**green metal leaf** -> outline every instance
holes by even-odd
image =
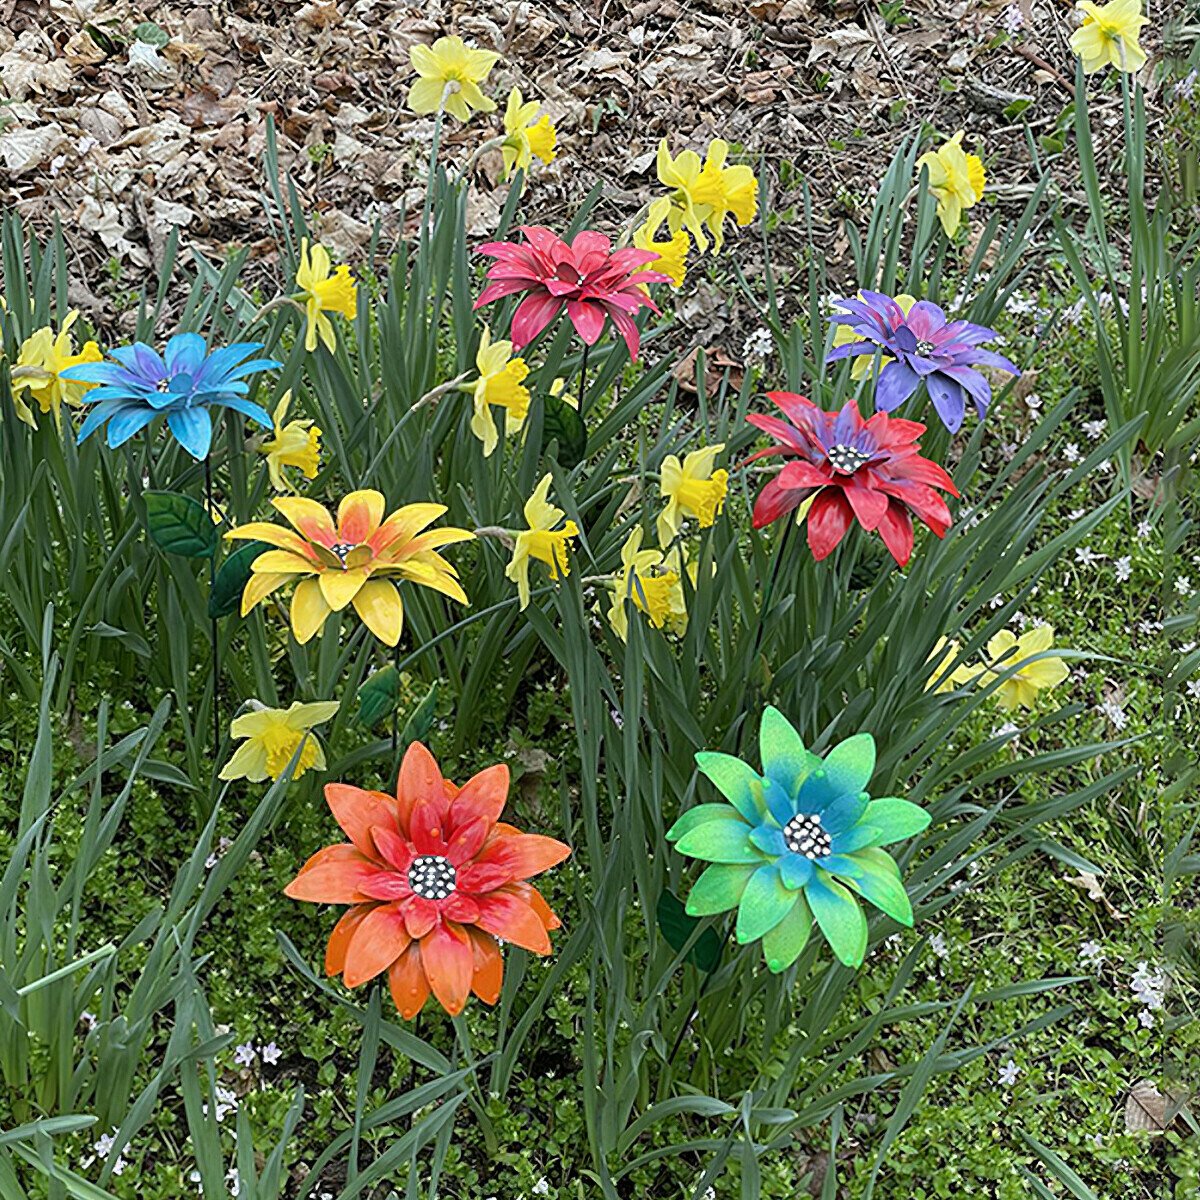
[[[165,552],[191,558],[212,558],[219,540],[218,530],[204,506],[191,497],[169,491],[145,491],[143,495],[147,512],[147,528],[152,540]]]
[[[691,937],[699,923],[698,919],[688,915],[683,904],[675,894],[668,889],[664,889],[660,895],[656,907],[656,914],[659,927],[663,935],[675,951],[681,951]],[[703,972],[711,972],[719,964],[722,951],[722,942],[716,931],[710,928],[702,932],[684,959]]]
[[[546,454],[551,442],[557,442],[556,458],[563,467],[570,470],[580,463],[585,456],[587,448],[587,429],[577,410],[558,396],[546,395],[544,401],[542,453]]]
[[[251,565],[256,558],[271,547],[262,542],[248,542],[225,558],[217,572],[210,593],[208,611],[210,618],[217,619],[231,614],[239,609],[241,597],[251,574]]]
[[[399,693],[399,675],[394,665],[388,665],[370,675],[359,688],[357,695],[359,723],[370,728],[392,713],[398,703]]]
[[[401,746],[405,747],[415,741],[422,741],[428,736],[436,716],[439,685],[435,682],[409,716],[400,734],[399,741]]]

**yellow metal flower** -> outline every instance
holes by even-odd
[[[269,708],[252,701],[253,710],[236,717],[230,724],[230,737],[244,740],[218,775],[223,780],[247,779],[252,782],[261,782],[268,778],[276,780],[281,776],[298,748],[303,745],[293,776],[295,780],[312,768],[323,769],[326,764],[324,751],[312,728],[334,717],[340,707],[339,701],[306,703],[294,702],[286,709]]]
[[[466,123],[474,111],[492,112],[497,104],[481,92],[479,85],[484,82],[501,55],[489,51],[468,47],[459,36],[441,37],[430,46],[418,43],[410,48],[410,60],[419,77],[409,92],[408,104],[413,113],[428,114],[442,109]]]
[[[675,455],[666,456],[662,464],[660,476],[660,490],[667,503],[658,520],[657,531],[660,544],[667,545],[679,534],[686,516],[696,517],[700,528],[710,527],[723,506],[727,490],[728,472],[723,469],[714,470],[715,459],[725,447],[723,442],[689,453],[682,461]]]
[[[651,267],[668,275],[674,288],[680,288],[686,275],[686,261],[691,245],[690,237],[685,229],[677,228],[667,241],[655,241],[655,234],[664,221],[668,221],[672,205],[671,199],[661,196],[650,205],[646,222],[633,233],[633,243],[639,249],[652,251],[660,257]]]
[[[927,665],[931,671],[924,690],[934,689],[936,693],[947,693],[972,682],[982,673],[983,668],[971,666],[965,663],[958,665],[945,679],[940,679],[952,661],[958,658],[961,649],[958,641],[943,636],[939,639],[927,660]]]
[[[1075,7],[1084,14],[1083,22],[1070,39],[1071,48],[1081,58],[1085,74],[1094,73],[1110,65],[1124,72],[1136,72],[1145,64],[1147,57],[1139,43],[1140,28],[1149,22],[1142,14],[1140,0],[1116,0],[1101,6],[1089,0],[1079,0]]]
[[[963,212],[976,204],[983,196],[985,184],[985,173],[982,161],[978,156],[965,153],[960,145],[965,132],[960,130],[935,151],[926,152],[917,161],[918,175],[923,167],[928,169],[928,184],[937,201],[937,212],[947,236],[953,236],[961,221]]]
[[[615,632],[624,640],[628,630],[626,602],[631,600],[636,607],[647,615],[655,628],[663,628],[677,614],[681,595],[679,571],[671,566],[660,549],[641,549],[644,532],[639,524],[628,536],[621,553],[622,568],[611,580],[612,602],[607,616]]]
[[[78,364],[101,362],[104,357],[95,341],[87,341],[77,355],[74,351],[74,341],[71,329],[78,317],[78,312],[70,311],[56,335],[52,326],[42,327],[23,342],[14,366],[12,392],[17,413],[21,420],[32,427],[36,427],[35,418],[22,393],[37,401],[41,413],[53,412],[56,426],[61,427],[61,406],[64,402],[73,406],[79,405],[84,394],[96,384],[61,380],[60,373]]]
[[[556,130],[548,115],[537,116],[541,105],[537,100],[524,102],[520,90],[514,87],[508,98],[504,119],[505,139],[501,147],[506,179],[518,168],[527,172],[535,156],[548,165],[556,156]]]
[[[981,682],[988,683],[1017,667],[1016,671],[999,685],[998,694],[1002,707],[1011,711],[1019,706],[1031,708],[1036,704],[1038,692],[1054,687],[1068,677],[1069,671],[1062,659],[1056,656],[1049,656],[1029,661],[1033,657],[1053,648],[1054,631],[1052,626],[1042,625],[1027,631],[1018,638],[1010,630],[1002,630],[989,640],[987,647],[989,667],[981,671]]]
[[[428,503],[409,504],[384,518],[385,500],[380,492],[369,489],[349,493],[339,505],[336,524],[322,504],[303,497],[274,498],[272,503],[294,529],[267,522],[252,522],[228,532],[227,538],[263,541],[275,548],[256,557],[241,602],[243,616],[284,584],[296,582],[289,616],[296,640],[303,645],[322,630],[328,617],[351,604],[371,632],[388,646],[398,645],[403,623],[403,605],[397,584],[405,580],[436,590],[461,603],[468,603],[454,569],[436,550],[447,545],[472,539],[473,533],[452,526],[421,532],[446,511],[445,506]]]
[[[852,361],[851,379],[860,380],[869,376],[874,368],[876,356],[872,353],[865,353],[854,357]],[[835,328],[833,343],[834,348],[861,340],[860,335],[844,325],[838,324]],[[901,294],[894,298],[906,317],[917,300],[913,295]],[[892,361],[892,356],[881,354],[879,360],[880,369]],[[857,298],[862,300],[862,292],[858,291]]]
[[[672,232],[684,227],[694,237],[701,251],[708,250],[708,237],[705,230],[713,236],[714,252],[721,250],[724,238],[723,228],[726,217],[732,215],[739,226],[745,226],[753,220],[757,209],[757,181],[751,169],[745,165],[726,166],[729,148],[725,141],[715,138],[710,144],[703,163],[694,151],[686,150],[673,160],[663,138],[657,153],[657,173],[659,182],[670,190],[669,224]]]
[[[531,394],[522,382],[529,375],[529,367],[521,357],[512,357],[512,341],[491,342],[489,330],[485,325],[476,359],[479,379],[460,386],[474,398],[474,411],[470,424],[471,431],[482,441],[485,458],[493,453],[498,443],[495,421],[491,411],[493,405],[504,409],[506,434],[510,435],[520,429],[528,413]]]
[[[536,560],[548,565],[551,580],[556,580],[569,574],[568,550],[570,541],[578,536],[578,526],[570,520],[559,526],[566,513],[548,502],[548,492],[553,478],[548,472],[541,480],[524,506],[524,517],[529,528],[516,534],[513,556],[505,571],[506,577],[517,584],[521,610],[525,609],[530,601],[529,573],[531,560]]]
[[[278,491],[296,491],[285,474],[284,467],[298,467],[309,480],[315,478],[319,465],[321,430],[309,419],[286,420],[292,397],[290,389],[281,396],[273,414],[273,436],[259,444],[258,451],[265,456],[272,485]]]
[[[340,265],[333,272],[330,254],[321,244],[311,244],[304,238],[301,247],[300,263],[296,275],[296,283],[301,292],[296,298],[305,304],[306,316],[305,348],[309,353],[316,349],[318,338],[332,354],[336,350],[336,341],[332,323],[326,314],[335,313],[352,320],[356,316],[357,286],[348,266]]]

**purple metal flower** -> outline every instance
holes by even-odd
[[[972,399],[982,419],[992,398],[990,384],[975,367],[990,365],[1019,376],[1020,371],[1010,360],[980,345],[997,337],[993,329],[961,320],[949,321],[941,308],[928,301],[917,301],[906,315],[897,301],[883,294],[864,290],[859,297],[838,300],[839,312],[831,321],[846,326],[861,339],[832,349],[826,361],[877,353],[877,349],[892,360],[885,363],[876,384],[875,409],[891,412],[913,395],[923,381],[939,418],[953,434],[963,423],[967,395]]]

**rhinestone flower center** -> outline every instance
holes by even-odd
[[[162,378],[155,384],[157,393],[166,394],[171,390],[171,381],[167,378]]]
[[[791,818],[783,829],[783,837],[788,850],[811,860],[827,856],[831,851],[831,838],[822,825],[819,815],[801,813]]]
[[[354,544],[340,542],[334,544],[330,549],[339,559],[344,565],[350,551],[354,549]]]
[[[915,351],[918,355],[925,357],[933,353],[936,349],[935,344],[927,339],[917,340]]]
[[[414,893],[423,898],[434,900],[446,899],[456,888],[456,869],[444,855],[421,855],[414,860],[408,871],[408,882]]]
[[[827,458],[831,466],[837,471],[842,473],[851,474],[857,470],[869,460],[870,454],[859,449],[839,442],[828,450]]]

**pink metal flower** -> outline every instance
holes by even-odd
[[[520,226],[527,242],[491,242],[480,247],[480,252],[497,260],[486,273],[491,281],[476,301],[475,309],[508,295],[525,293],[512,319],[511,338],[516,351],[527,345],[559,315],[564,306],[577,333],[589,347],[598,341],[609,316],[627,344],[631,359],[638,357],[639,334],[634,317],[643,306],[658,312],[644,285],[670,281],[665,273],[638,269],[660,257],[654,252],[630,247],[613,251],[610,239],[595,231],[581,231],[569,244],[544,227]]]

